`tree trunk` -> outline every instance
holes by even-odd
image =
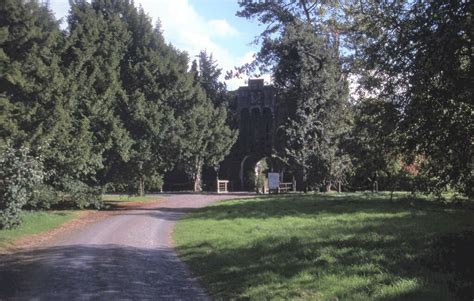
[[[304,193],[308,193],[308,188],[307,177],[306,168],[303,168],[302,173],[303,171],[303,177],[302,177],[304,188]]]
[[[194,176],[194,192],[201,192],[202,190],[202,178],[201,180],[202,174],[202,167],[199,163],[197,167],[196,165],[196,172]]]
[[[375,177],[374,181],[375,187],[375,192],[377,193],[379,192],[378,181],[378,173],[379,172],[375,171]]]
[[[341,193],[341,183],[342,182],[338,181],[338,193]]]
[[[331,190],[331,186],[332,186],[330,181],[329,180],[326,184],[325,188],[325,192],[330,192]]]
[[[145,178],[142,174],[142,176],[140,176],[138,186],[138,195],[140,196],[144,196],[145,194]]]
[[[201,180],[201,176],[200,174],[196,174],[194,181],[194,192],[201,192],[202,190]]]
[[[303,8],[307,21],[308,24],[311,25],[311,19],[309,10],[307,6],[306,0],[300,0],[300,3]]]
[[[393,179],[392,174],[388,172],[387,171],[388,178],[387,176],[388,180],[388,183],[390,183],[390,201],[393,201],[394,191],[396,186],[395,184],[397,183],[394,183],[395,179]]]

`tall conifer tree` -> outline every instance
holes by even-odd
[[[230,129],[226,122],[227,118],[227,113],[225,105],[221,101],[225,98],[225,93],[223,84],[219,82],[218,76],[209,76],[217,70],[215,64],[212,60],[212,56],[207,56],[206,52],[201,52],[199,59],[199,68],[195,62],[191,70],[191,75],[194,80],[194,91],[193,104],[181,118],[183,127],[180,136],[180,160],[183,164],[186,172],[193,181],[193,191],[202,191],[202,171],[205,166],[214,167],[223,160],[230,150],[236,139],[236,133]]]
[[[193,80],[192,90],[194,91],[190,107],[181,117],[182,131],[180,135],[180,161],[183,165],[186,172],[193,181],[193,191],[202,191],[202,174],[204,167],[214,167],[223,160],[230,150],[236,139],[236,133],[229,128],[227,121],[226,99],[227,95],[225,84],[220,81],[219,77],[221,72],[213,58],[202,50],[198,56],[198,61],[193,61],[189,78]]]
[[[1,124],[1,138],[11,140],[16,147],[28,145],[34,154],[44,157],[44,165],[49,175],[45,180],[55,191],[64,190],[64,179],[70,176],[74,177],[84,171],[88,160],[84,158],[89,151],[90,134],[85,129],[84,124],[74,126],[74,102],[64,94],[70,86],[61,69],[61,56],[64,45],[64,35],[60,32],[58,23],[46,7],[39,4],[35,1],[3,1],[0,7],[0,42],[2,46],[0,50],[0,100],[2,109]],[[54,198],[51,194],[48,198]]]
[[[21,1],[7,0],[0,3],[0,103],[2,110],[0,133],[2,139],[11,139],[18,145],[25,145],[37,147],[46,140],[54,136],[59,127],[63,126],[64,118],[59,118],[66,105],[61,97],[61,90],[63,81],[58,53],[60,51],[62,38],[60,33],[58,24],[46,7],[42,6],[35,1],[25,2]],[[53,115],[60,120],[53,120]]]
[[[106,172],[111,160],[118,159],[124,161],[129,159],[129,152],[132,142],[121,118],[120,111],[127,100],[127,96],[122,87],[119,70],[120,64],[130,37],[123,23],[118,16],[100,8],[95,2],[91,4],[85,1],[71,2],[71,12],[68,18],[69,26],[69,34],[63,57],[63,62],[68,86],[67,95],[74,103],[74,119],[77,127],[82,128],[90,134],[89,150],[83,154],[87,164],[84,168],[81,180],[91,185],[103,184],[101,179]]]

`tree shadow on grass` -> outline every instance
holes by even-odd
[[[474,254],[474,232],[468,231],[453,242],[447,242],[440,238],[456,236],[449,232],[460,231],[454,225],[458,216],[465,214],[464,219],[474,216],[471,212],[458,212],[452,216],[443,210],[449,208],[425,201],[406,199],[391,201],[383,198],[357,199],[341,199],[337,197],[291,196],[237,202],[225,203],[201,209],[186,218],[193,220],[208,220],[261,219],[263,223],[267,218],[300,217],[314,218],[326,214],[368,213],[362,223],[339,223],[325,225],[323,230],[309,227],[296,229],[293,236],[286,233],[271,233],[263,237],[250,239],[250,243],[227,247],[215,243],[211,240],[196,244],[181,245],[178,252],[197,274],[203,276],[217,299],[241,298],[259,291],[265,291],[264,296],[272,298],[306,298],[299,291],[317,291],[326,287],[334,295],[322,297],[326,299],[337,297],[345,300],[358,299],[401,300],[445,300],[450,299],[471,300],[474,296],[474,260],[470,254]],[[315,235],[306,235],[312,231]],[[451,246],[455,246],[456,250],[451,250]]]
[[[301,216],[325,213],[390,213],[399,212],[405,210],[422,210],[426,211],[443,209],[462,210],[455,204],[444,204],[433,202],[423,199],[413,198],[405,196],[396,198],[392,201],[386,195],[368,194],[352,194],[348,195],[328,194],[318,194],[316,195],[301,195],[267,196],[259,197],[249,200],[241,200],[237,203],[231,200],[221,201],[217,205],[198,209],[192,217],[194,219],[202,218],[207,219],[210,215],[215,220],[224,220],[240,218],[264,218],[294,216]],[[167,208],[160,208],[160,210],[167,210]]]
[[[25,251],[0,257],[0,300],[18,299],[23,300],[53,300],[82,299],[115,300],[131,299],[135,300],[152,299],[181,299],[190,300],[201,299],[205,297],[201,291],[194,286],[196,282],[186,279],[187,272],[172,250],[164,248],[160,249],[142,249],[117,245],[100,245],[95,246],[77,245],[69,245]]]

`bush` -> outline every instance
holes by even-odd
[[[163,187],[164,181],[163,175],[159,174],[155,174],[157,175],[153,175],[146,178],[145,183],[145,187],[147,191],[161,191]]]
[[[91,187],[80,181],[66,178],[68,179],[62,181],[59,189],[47,184],[41,184],[35,188],[34,195],[28,202],[26,208],[34,210],[55,208],[57,209],[92,208],[101,209],[104,204],[101,197],[102,193],[102,189],[95,187]]]
[[[74,179],[67,177],[62,180],[60,192],[58,194],[57,192],[58,202],[67,204],[71,204],[80,209],[93,207],[97,209],[102,208],[104,204],[102,200],[102,189],[99,187],[90,186],[80,180]]]
[[[43,164],[41,158],[31,156],[28,148],[24,147],[17,149],[14,148],[7,143],[0,148],[0,229],[8,229],[20,224],[21,220],[21,209],[32,197],[34,192],[34,188],[42,182],[44,177]]]
[[[34,188],[35,189],[32,198],[30,198],[28,202],[24,208],[32,210],[45,209],[49,209],[53,206],[60,202],[60,193],[56,190],[50,185],[43,183]]]

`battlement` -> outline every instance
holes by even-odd
[[[254,90],[263,89],[264,85],[264,79],[249,79],[248,82],[248,87],[252,90]]]
[[[264,85],[264,79],[248,79],[248,86],[244,86],[240,87],[237,91],[237,108],[239,113],[243,109],[252,109],[256,108],[262,111],[266,108],[271,110],[273,113],[275,106],[275,93],[274,89],[272,85]]]

